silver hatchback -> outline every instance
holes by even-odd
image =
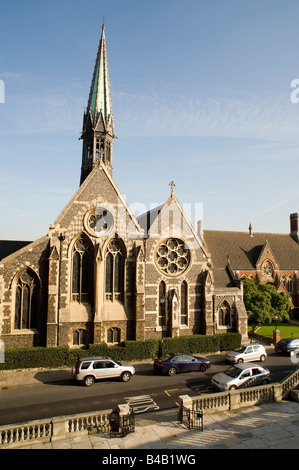
[[[112,359],[108,357],[86,357],[80,359],[75,367],[73,367],[73,375],[75,379],[82,382],[87,386],[91,386],[96,380],[100,379],[119,378],[121,381],[126,382],[130,380],[131,376],[135,374],[135,370],[134,367],[127,363],[123,362],[119,362]]]
[[[267,357],[267,353],[264,346],[260,344],[256,343],[257,344],[250,344],[246,346],[242,346],[235,350],[228,352],[225,357],[228,362],[235,363],[248,362],[255,361],[259,361],[263,362]]]
[[[237,365],[232,365],[222,372],[218,373],[212,377],[211,384],[212,386],[221,391],[225,391],[230,390],[255,386],[268,384],[270,381],[270,371],[266,368],[264,368],[256,364],[235,364]]]

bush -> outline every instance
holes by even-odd
[[[224,333],[222,334],[217,334],[216,336],[218,337],[219,341],[219,350],[222,351],[227,351],[238,348],[240,346],[241,342],[241,334],[237,333]]]
[[[186,336],[171,338],[164,338],[163,341],[161,355],[171,354],[181,352],[179,353],[197,354],[210,353],[219,351],[219,341],[216,336],[196,335]]]
[[[212,336],[202,335],[194,335],[171,338],[167,337],[162,340],[158,339],[151,339],[143,341],[127,341],[119,345],[109,346],[105,343],[95,344],[90,344],[88,349],[71,349],[66,346],[61,346],[53,348],[45,348],[41,347],[5,349],[5,362],[0,365],[0,370],[24,369],[37,368],[54,368],[66,366],[72,367],[80,357],[87,356],[108,356],[117,361],[129,361],[151,359],[165,355],[175,353],[202,354],[206,354],[233,349],[239,346],[241,342],[241,335],[237,333],[226,333]]]
[[[70,360],[69,359],[70,351],[68,347],[59,346],[61,347],[49,348],[37,347],[27,348],[5,349],[5,362],[0,365],[0,370],[21,369],[47,367],[51,368],[58,367],[65,365],[69,365]]]

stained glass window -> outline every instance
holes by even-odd
[[[90,298],[92,275],[91,250],[89,242],[85,238],[81,237],[77,241],[74,246],[72,260],[72,300],[80,303],[83,302],[89,302]]]
[[[158,322],[159,326],[165,326],[166,314],[166,286],[164,281],[161,281],[159,285],[159,311]]]
[[[121,244],[118,240],[114,239],[109,243],[106,254],[106,273],[105,286],[106,300],[112,300],[110,301],[118,300],[123,301],[124,285],[124,261],[123,252],[121,246]]]
[[[39,296],[38,294],[40,286],[37,276],[30,269],[26,269],[19,277],[17,283],[15,293],[15,305],[14,328],[19,330],[36,328],[37,322]]]
[[[111,328],[107,330],[107,343],[119,343],[121,338],[121,334],[120,336],[121,330],[118,328]]]
[[[220,326],[229,326],[230,324],[230,308],[227,302],[223,302],[220,306],[218,312],[218,321]]]
[[[189,265],[190,258],[190,254],[183,241],[171,238],[161,243],[157,250],[156,254],[156,258],[157,264],[160,270],[164,273],[171,275],[175,275],[183,273]]]
[[[181,285],[181,324],[183,325],[187,325],[187,319],[188,315],[187,306],[187,285],[186,281],[183,281]]]

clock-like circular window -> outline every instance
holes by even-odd
[[[88,232],[95,236],[100,237],[104,237],[108,235],[111,231],[114,225],[114,220],[112,215],[110,211],[103,207],[97,207],[91,211],[87,216],[85,223],[86,229],[87,227]]]
[[[156,252],[156,261],[159,268],[162,272],[171,275],[177,275],[183,273],[187,268],[189,264],[190,260],[190,253],[183,242],[178,239],[170,238],[159,245],[159,246]]]

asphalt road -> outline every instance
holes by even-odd
[[[225,369],[228,365],[225,361],[223,356],[213,355],[208,357],[212,364],[211,368],[204,373],[200,372],[190,372],[176,375],[172,377],[156,375],[150,365],[147,371],[137,372],[128,383],[117,380],[111,380],[99,381],[90,387],[86,387],[73,380],[43,384],[30,385],[0,390],[0,425],[18,423],[64,415],[70,415],[99,410],[114,409],[118,404],[129,403],[133,408],[135,413],[142,413],[155,410],[173,408],[178,406],[178,396],[186,394],[193,396],[206,393],[216,393],[210,386],[211,376]],[[289,357],[278,356],[274,351],[270,350],[267,359],[262,365],[270,369],[272,382],[280,382],[297,369],[298,364],[293,364]]]

